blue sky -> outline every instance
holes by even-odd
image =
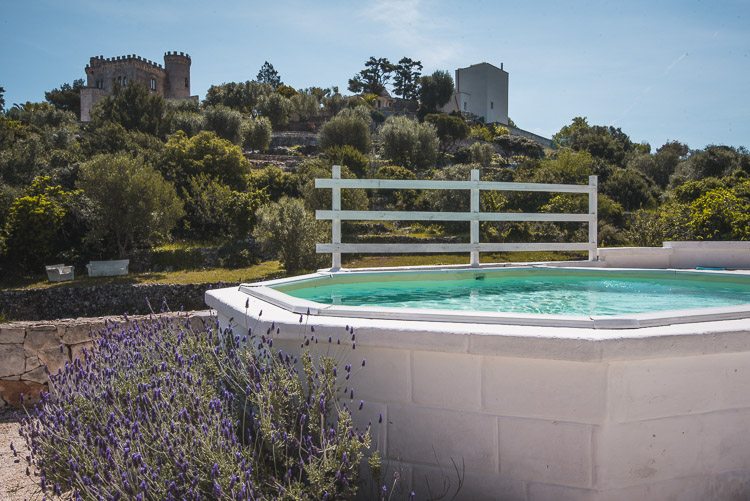
[[[581,1],[555,2],[469,0],[462,2],[436,0],[292,1],[216,0],[212,1],[113,0],[6,0],[0,9],[0,86],[5,87],[6,106],[27,101],[43,101],[44,91],[85,76],[84,68],[91,56],[136,54],[162,63],[164,51],[184,51],[192,55],[191,90],[203,98],[210,84],[253,79],[266,59],[273,64],[286,84],[296,88],[337,85],[345,93],[348,81],[370,56],[389,58],[394,63],[404,56],[423,61],[425,74],[440,69],[451,71],[477,62],[503,63],[510,76],[509,114],[519,127],[549,137],[577,116],[586,116],[590,124],[619,126],[634,141],[651,143],[653,150],[668,140],[678,140],[698,149],[712,143],[750,147],[750,0],[724,1],[641,1],[619,2]]]

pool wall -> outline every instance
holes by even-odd
[[[391,468],[400,465],[407,488],[417,490],[419,499],[440,490],[446,477],[455,492],[457,481],[452,460],[465,469],[464,482],[457,499],[497,499],[518,500],[747,499],[750,494],[750,322],[746,319],[683,324],[623,330],[328,317],[295,313],[232,288],[206,292],[206,304],[217,310],[222,326],[265,332],[272,320],[280,330],[273,345],[292,353],[300,353],[300,344],[312,325],[320,341],[316,350],[329,349],[328,335],[335,341],[330,349],[357,368],[365,357],[368,364],[352,376],[356,401],[365,400],[364,410],[355,414],[361,426],[383,414],[383,424],[373,424],[378,447]],[[347,342],[346,325],[355,327],[356,351]],[[343,349],[334,343],[341,337]]]
[[[694,241],[674,242],[668,241],[663,243],[663,247],[627,247],[601,248],[597,250],[598,260],[594,264],[599,266],[621,268],[627,267],[642,268],[662,268],[694,269],[698,267],[715,267],[741,269],[750,269],[750,241]]]

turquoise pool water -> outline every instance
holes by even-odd
[[[363,281],[350,283],[336,283],[336,279],[311,281],[307,284],[278,288],[289,295],[325,304],[356,306],[371,306],[524,313],[579,315],[615,315],[750,304],[750,278],[699,276],[677,276],[673,273],[651,274],[644,276],[591,273],[546,273],[542,270],[532,270],[519,276],[511,274],[495,276],[471,273],[471,278],[451,280],[437,280],[433,278],[422,280]]]

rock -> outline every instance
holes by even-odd
[[[57,373],[58,368],[64,367],[66,361],[70,361],[67,347],[64,347],[63,351],[61,354],[59,347],[39,351],[38,356],[41,362],[46,365],[50,373]]]
[[[0,395],[5,402],[12,406],[17,407],[32,404],[40,400],[40,391],[46,391],[46,385],[30,382],[14,381],[0,380]],[[21,394],[25,395],[23,403],[21,401]]]
[[[21,327],[9,327],[0,327],[0,344],[21,344],[24,342],[25,332],[25,328]]]
[[[5,344],[0,346],[0,378],[3,378],[11,376],[17,376],[23,373],[25,369],[26,358],[24,354],[24,348],[20,345],[13,345]]]
[[[28,327],[26,337],[24,343],[24,348],[29,356],[33,356],[38,351],[55,347],[59,349],[59,345],[63,343],[57,326],[53,324],[41,324]]]
[[[40,367],[25,373],[21,376],[22,381],[28,381],[43,384],[49,381],[48,375],[46,371],[44,366],[40,366]]]
[[[83,352],[84,348],[89,354],[93,348],[93,342],[89,341],[89,342],[72,345],[70,348],[71,354],[71,361],[78,357],[82,361],[84,360],[84,356]]]
[[[26,357],[25,370],[25,372],[28,372],[42,366],[42,364],[39,360],[37,356]]]
[[[63,342],[70,345],[87,342],[91,339],[90,331],[95,329],[93,325],[89,323],[83,323],[79,324],[73,324],[68,326],[62,338]]]

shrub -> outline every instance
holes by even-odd
[[[272,137],[272,126],[270,120],[265,117],[259,117],[252,120],[247,120],[243,122],[243,146],[247,149],[252,150],[256,150],[263,152],[267,151],[270,145]]]
[[[204,120],[206,130],[212,131],[219,137],[237,145],[241,144],[243,139],[242,134],[242,116],[239,112],[222,105],[207,107],[204,111]]]
[[[284,196],[277,202],[266,205],[260,208],[257,214],[258,221],[254,233],[255,238],[259,241],[264,251],[277,255],[282,264],[288,273],[292,273],[302,270],[310,270],[323,266],[326,260],[325,255],[316,253],[316,243],[322,242],[327,239],[325,224],[315,219],[315,216],[306,211],[303,201]]]
[[[357,177],[364,177],[367,173],[369,166],[369,159],[354,147],[350,145],[345,145],[341,146],[334,146],[325,151],[325,155],[333,165],[340,165],[348,167]]]
[[[340,114],[334,117],[323,125],[319,134],[319,147],[324,151],[336,146],[342,146],[349,145],[355,148],[363,154],[369,153],[371,147],[370,136],[370,131],[368,123],[365,119],[355,113],[344,113],[349,110],[343,110]]]
[[[434,165],[437,155],[439,141],[436,130],[434,125],[427,123],[421,123],[406,117],[394,116],[388,118],[378,131],[382,146],[384,157],[397,164],[402,165],[415,171],[422,170]]]
[[[361,432],[353,427],[351,411],[338,403],[345,398],[338,379],[350,373],[349,365],[337,371],[335,359],[323,355],[316,360],[306,351],[300,360],[306,383],[301,382],[296,359],[273,349],[273,336],[259,335],[250,330],[241,337],[228,329],[220,333],[211,327],[199,330],[172,317],[120,325],[110,323],[96,335],[94,349],[51,377],[54,398],[48,392],[36,409],[22,421],[21,432],[31,450],[30,466],[37,467],[43,492],[57,494],[70,489],[73,499],[327,499],[350,499],[356,494],[359,466],[370,443],[369,428]],[[317,341],[311,332],[304,338]]]

